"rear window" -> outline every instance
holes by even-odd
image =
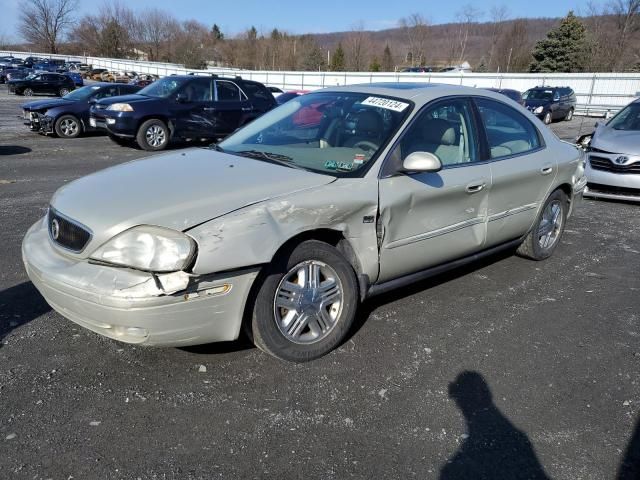
[[[271,103],[274,101],[273,95],[262,85],[257,83],[245,82],[243,86],[246,93],[250,96],[259,99],[267,101]]]

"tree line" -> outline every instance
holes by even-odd
[[[457,12],[457,22],[444,25],[432,25],[424,14],[414,13],[401,19],[396,28],[380,31],[367,31],[363,22],[355,23],[349,31],[330,34],[295,35],[277,28],[261,33],[254,26],[233,36],[223,32],[217,24],[207,25],[197,20],[179,21],[171,14],[158,8],[134,9],[116,0],[106,0],[93,15],[76,16],[78,0],[24,0],[18,22],[18,31],[31,49],[45,52],[161,61],[183,64],[190,68],[202,68],[208,64],[251,69],[284,70],[391,71],[402,67],[458,65],[467,60],[476,71],[525,72],[640,71],[640,0],[609,0],[602,3],[591,1],[578,13],[570,12],[561,20],[512,18],[507,6],[498,6],[484,12],[469,3]]]

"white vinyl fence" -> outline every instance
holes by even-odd
[[[507,88],[523,91],[535,86],[542,85],[569,86],[577,93],[577,113],[592,115],[603,115],[617,111],[640,95],[640,73],[570,73],[547,74],[491,73],[395,73],[336,72],[262,71],[255,71],[225,68],[211,68],[207,70],[192,70],[176,64],[92,57],[68,57],[59,55],[37,54],[26,54],[22,52],[0,52],[0,56],[10,54],[23,57],[31,55],[81,61],[92,65],[97,68],[106,68],[112,70],[124,70],[155,74],[161,76],[192,73],[199,74],[241,75],[242,77],[287,90],[314,90],[327,87],[362,83],[385,82],[414,82],[454,84],[482,88]]]

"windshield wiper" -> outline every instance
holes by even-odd
[[[292,168],[300,169],[304,169],[304,168],[294,163],[292,158],[288,156],[280,154],[270,152],[266,152],[257,150],[246,150],[244,151],[238,151],[233,153],[251,158],[260,159],[265,159],[274,163],[278,164]]]

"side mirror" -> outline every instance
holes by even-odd
[[[184,93],[180,93],[176,95],[176,102],[179,103],[187,103],[188,101],[188,96]]]
[[[402,171],[407,172],[439,172],[442,168],[442,164],[439,158],[435,155],[429,152],[413,152],[404,159]]]
[[[596,129],[600,127],[601,123],[600,121],[596,121],[594,125],[594,126]]]
[[[91,105],[95,105],[97,103],[98,99],[94,97],[90,97],[92,98],[89,98],[88,103]]]

